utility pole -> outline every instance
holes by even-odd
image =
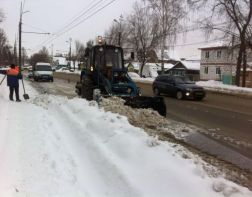
[[[23,12],[22,7],[22,3],[21,1],[20,14],[19,29],[19,61],[18,61],[20,69],[19,68],[20,72],[22,67],[21,63],[22,49],[22,16]]]
[[[165,29],[165,10],[164,12],[165,6],[165,1],[160,2],[162,3],[162,22],[161,20],[162,24],[162,37],[161,52],[161,73],[164,74],[164,55],[165,45],[166,39],[165,32],[166,34]]]
[[[21,1],[20,13],[19,28],[18,27],[19,33],[19,57],[18,62],[20,69],[19,68],[20,72],[22,70],[22,19],[23,13],[24,15],[26,13],[30,11],[23,11],[23,5]],[[37,32],[23,32],[24,33],[40,34],[51,34],[49,33],[45,33],[41,32],[43,33]]]
[[[51,45],[51,62],[53,65],[53,49],[54,45],[52,43]]]
[[[69,43],[70,47],[69,48],[69,66],[71,69],[71,46],[72,38],[70,38],[68,39],[70,40],[65,42]]]
[[[71,58],[72,60],[71,55],[72,57],[71,50],[71,46],[72,38],[69,39],[70,43],[70,55],[69,53],[70,57],[69,60],[70,58],[70,66],[71,64]]]
[[[23,8],[22,2],[21,1],[20,14],[19,29],[19,58],[18,62],[20,69],[19,69],[21,73],[22,67],[22,15],[30,11],[25,11],[24,13]]]

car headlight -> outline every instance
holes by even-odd
[[[191,92],[192,90],[192,88],[186,88],[186,91]]]

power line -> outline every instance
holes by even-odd
[[[111,1],[99,9],[94,12],[90,15],[85,18],[78,23],[73,26],[62,33],[58,36],[58,37],[66,33],[79,25],[87,20],[93,16],[97,13],[99,12],[111,4],[115,1],[117,0],[113,0]]]
[[[40,28],[27,24],[23,23],[23,25],[30,27],[34,29],[41,30],[39,31],[48,32]]]
[[[53,36],[49,38],[40,44],[35,48],[37,48],[45,44],[47,44],[51,42],[60,36],[57,35],[62,35],[65,29],[70,26],[76,21],[89,12],[93,10],[91,9],[95,9],[97,8],[99,4],[101,4],[103,0],[99,0],[99,1],[92,5],[93,1],[91,4],[90,3],[86,9],[84,9],[80,12],[78,12],[82,14],[80,15],[76,15],[76,17],[73,17],[73,20],[62,28],[52,35]],[[82,11],[86,10],[85,11],[85,12]]]
[[[105,0],[100,0],[97,2],[92,6],[85,11],[85,12],[78,16],[74,19],[67,25],[66,25],[61,29],[63,30],[58,31],[57,34],[61,32],[66,28],[71,25],[76,21],[86,14],[87,13],[92,9],[96,7],[101,3],[103,3],[101,2]]]
[[[40,44],[38,45],[37,46],[34,50],[40,47],[49,41],[49,43],[51,39],[52,40],[54,36],[55,36],[61,32],[70,25],[71,25],[71,24],[75,19],[76,21],[76,17],[81,17],[78,15],[82,14],[83,15],[85,14],[91,9],[95,6],[98,4],[96,4],[91,7],[90,7],[93,3],[92,1],[87,7],[83,9],[76,15],[70,19],[70,22],[65,25],[57,31],[56,32],[52,34],[52,36],[48,38]],[[104,0],[100,0],[98,3],[102,1]],[[82,12],[85,11],[84,13]]]
[[[207,41],[197,42],[185,44],[176,45],[172,45],[171,47],[175,47],[184,46],[196,45],[201,44],[210,43],[214,41],[219,41],[223,40],[223,41],[227,39],[223,37],[222,38],[218,38]]]

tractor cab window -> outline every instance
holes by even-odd
[[[104,52],[102,47],[101,46],[100,50],[96,51],[94,58],[94,62],[95,68],[102,68],[104,65]]]
[[[122,68],[122,55],[120,50],[118,49],[112,49],[108,48],[107,50],[106,48],[105,55],[106,66],[109,67],[118,68]]]
[[[95,64],[98,64],[95,66],[101,65],[102,67],[105,66],[109,68],[122,68],[122,55],[121,50],[120,50],[116,48],[111,48],[99,47],[101,48],[97,48],[95,54]]]

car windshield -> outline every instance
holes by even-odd
[[[185,77],[178,77],[174,78],[176,84],[192,84],[195,82],[193,82],[189,79]]]
[[[51,66],[41,65],[37,65],[35,69],[37,71],[52,71],[52,70]]]

